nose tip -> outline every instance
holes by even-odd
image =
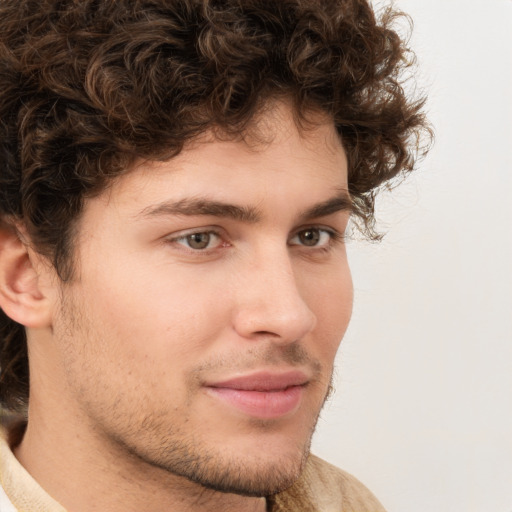
[[[239,303],[235,317],[235,327],[240,336],[251,339],[262,336],[271,337],[275,341],[289,343],[300,340],[316,327],[317,317],[301,295],[292,272],[287,272],[278,279],[261,279],[251,283],[251,288],[245,290],[244,297]]]

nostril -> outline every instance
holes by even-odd
[[[272,332],[268,331],[257,331],[253,334],[260,335],[275,336],[276,334]]]

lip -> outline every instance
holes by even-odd
[[[266,419],[274,419],[289,415],[298,409],[306,386],[309,380],[305,373],[296,370],[278,373],[270,372],[261,372],[240,376],[217,382],[205,384],[205,387],[209,395],[232,407],[246,415],[257,418]]]

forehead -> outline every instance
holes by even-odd
[[[241,137],[229,137],[212,129],[187,144],[178,156],[166,161],[140,161],[130,171],[120,177],[102,194],[87,203],[99,202],[122,208],[134,214],[153,204],[169,199],[178,200],[196,196],[215,196],[215,200],[246,203],[261,203],[267,199],[280,197],[289,201],[306,194],[313,198],[315,192],[325,195],[330,190],[347,188],[347,162],[341,139],[335,128],[333,121],[324,115],[316,114],[309,117],[307,122],[299,126],[291,108],[286,104],[280,104],[262,114]]]

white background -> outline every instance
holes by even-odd
[[[323,412],[313,449],[317,454],[356,475],[378,496],[389,512],[512,512],[512,13],[512,0],[397,0],[396,5],[412,16],[415,26],[411,43],[419,59],[419,83],[429,90],[428,111],[436,132],[436,143],[429,156],[409,180],[379,203],[379,219],[388,236],[379,245],[350,241],[349,250],[355,284],[355,307],[353,320],[339,353],[335,396]]]

